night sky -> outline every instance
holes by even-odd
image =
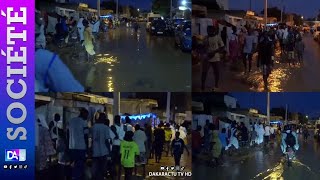
[[[134,7],[146,10],[151,10],[152,2],[152,0],[119,0],[119,3],[122,4],[126,4],[133,5]]]
[[[299,112],[304,113],[312,117],[316,117],[320,116],[320,93],[271,93],[270,97],[271,107],[285,107],[285,104],[288,104],[289,111],[294,112]],[[264,113],[266,113],[267,107],[267,93],[231,93],[231,95],[235,97],[242,108],[246,108],[255,107],[260,110]]]
[[[124,5],[131,5],[142,10],[151,10],[152,0],[119,0],[119,4]],[[94,7],[96,7],[97,4],[97,0],[72,0],[70,1],[77,2],[83,2],[88,4]],[[107,1],[105,0],[100,0],[100,2]]]
[[[318,15],[320,7],[320,0],[282,0],[286,8],[285,12],[293,12],[301,15],[307,18],[313,17],[317,17],[315,16]],[[246,10],[249,9],[250,5],[250,0],[229,0],[229,8],[232,9],[242,9]],[[264,7],[264,0],[251,0],[252,2],[252,9],[255,11],[260,13],[261,11]],[[276,6],[280,8],[281,6],[281,0],[269,0],[269,7],[273,7]]]

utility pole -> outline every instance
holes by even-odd
[[[285,124],[287,124],[288,118],[288,105],[286,104],[285,118]]]
[[[120,115],[120,92],[114,92],[113,95],[113,116],[118,115]],[[113,123],[114,125],[114,121],[113,119]]]
[[[171,0],[170,7],[170,18],[172,21],[172,11],[173,7],[172,9],[173,4],[173,0]]]
[[[98,17],[99,19],[101,15],[100,11],[100,7],[101,5],[100,0],[97,0],[97,9],[98,13]]]
[[[283,4],[283,0],[281,0],[281,21],[280,21],[282,24],[283,20],[283,11],[284,9]]]
[[[117,0],[116,3],[116,17],[118,21],[119,18],[119,0]]]
[[[267,26],[267,14],[268,4],[268,0],[264,0],[265,2],[265,6],[263,7],[265,7],[264,11],[265,25],[265,30]]]
[[[170,110],[171,96],[171,92],[167,92],[167,98],[166,113],[166,122],[169,123],[170,119]]]
[[[250,9],[248,10],[252,11],[252,0],[250,0],[250,7],[249,5]]]
[[[270,122],[270,92],[268,92],[267,95],[267,123],[269,126]]]

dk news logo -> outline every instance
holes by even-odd
[[[16,161],[26,161],[26,149],[11,149],[9,150],[5,150],[5,161],[9,162]]]

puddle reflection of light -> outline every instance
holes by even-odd
[[[268,169],[264,172],[260,173],[254,177],[254,179],[258,178],[260,179],[263,174],[268,173],[270,172],[271,173],[262,179],[278,180],[278,179],[282,180],[284,179],[282,175],[284,171],[283,161],[281,161],[281,162],[277,164],[274,168]]]
[[[104,63],[109,64],[113,64],[118,63],[118,61],[116,57],[110,56],[108,55],[110,54],[103,54],[105,55],[99,54],[98,53],[95,64]]]
[[[264,180],[268,179],[269,180],[284,180],[284,165],[285,167],[287,165],[287,161],[283,159],[274,167],[269,169],[268,169],[264,172],[258,174],[252,179],[259,179],[263,178]],[[295,160],[293,160],[292,164],[297,167],[300,166],[306,167],[310,173],[314,174],[314,172],[312,172],[311,168],[297,160],[296,158]],[[263,175],[266,175],[264,178]],[[268,174],[269,173],[271,174]]]
[[[114,85],[112,79],[111,75],[110,77],[109,75],[107,82],[107,88],[109,92],[113,92],[114,90]]]
[[[268,81],[268,88],[270,92],[279,92],[283,91],[282,82],[288,79],[290,74],[290,69],[286,68],[282,68],[278,67],[280,68],[274,68],[269,76]],[[259,92],[264,91],[264,83],[262,74],[261,70],[250,74],[249,78],[248,76],[248,80],[254,87],[249,88],[252,90],[255,90]]]
[[[113,70],[112,69],[108,69],[109,72]]]

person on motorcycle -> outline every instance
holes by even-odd
[[[294,130],[293,129],[291,125],[287,125],[284,127],[284,131],[282,132],[281,145],[281,149],[284,155],[286,152],[287,146],[293,147],[294,151],[297,151],[299,148],[298,140],[298,136]]]

